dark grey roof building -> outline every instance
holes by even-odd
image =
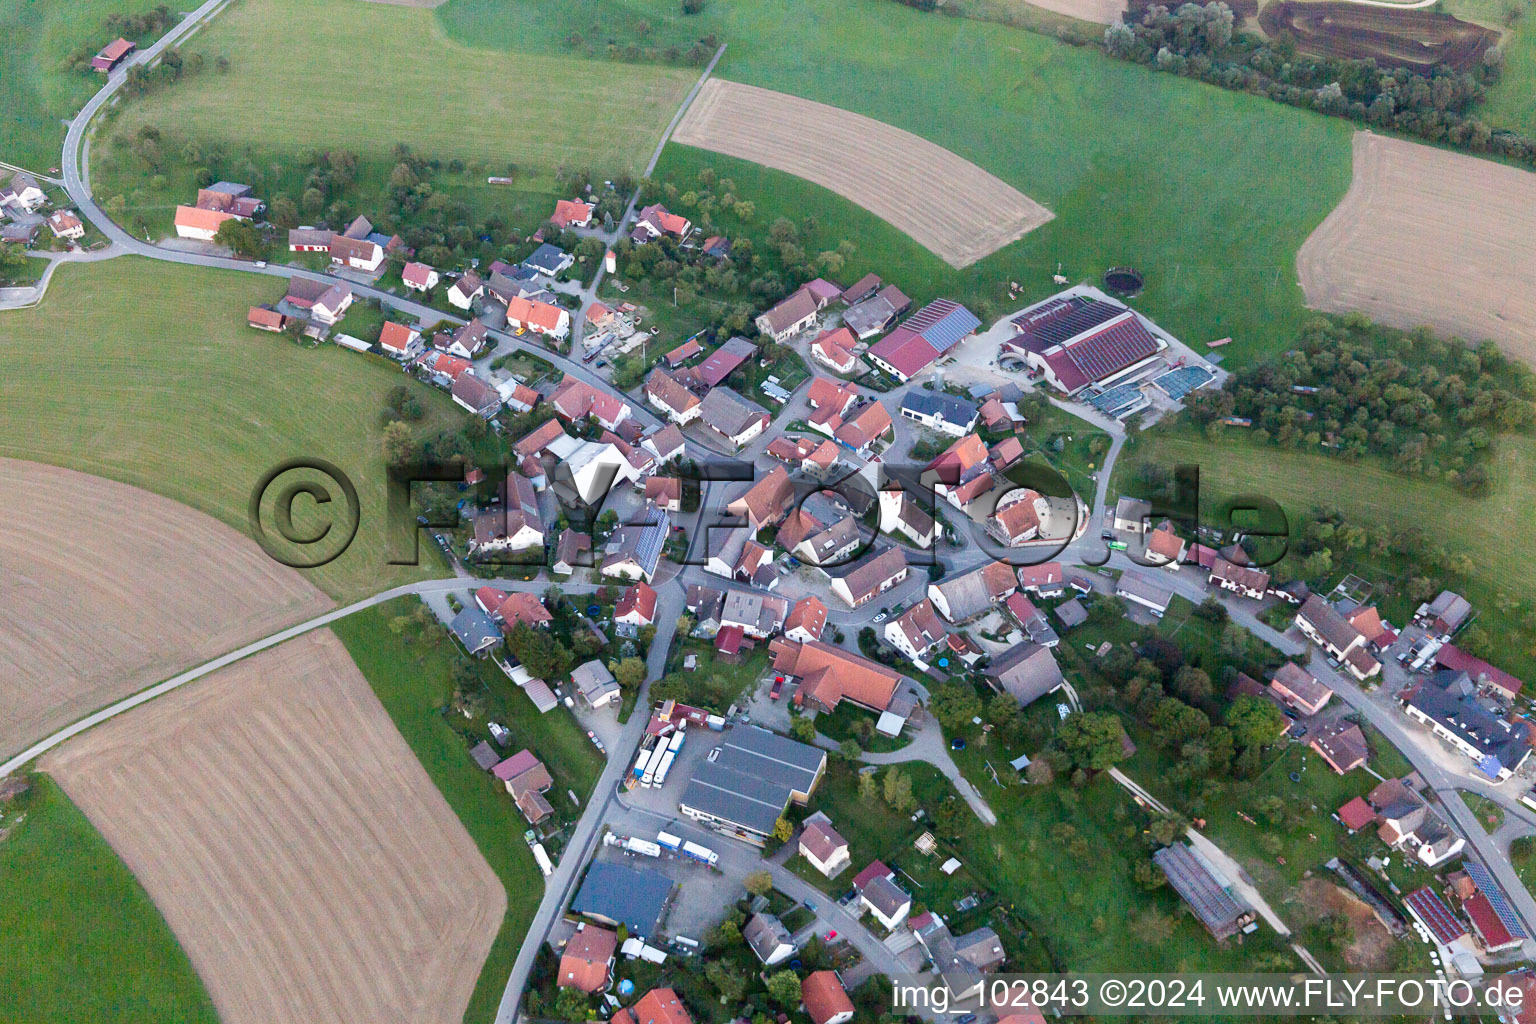
[[[571,905],[572,911],[610,926],[625,925],[633,936],[648,939],[655,934],[660,919],[671,896],[674,884],[672,880],[654,871],[632,868],[619,864],[595,862],[590,867]]]
[[[720,831],[759,844],[769,835],[791,801],[803,804],[818,783],[826,765],[826,752],[754,726],[738,726],[726,733],[717,760],[700,764],[678,804],[684,815],[706,823]]]
[[[501,632],[492,619],[474,603],[470,603],[451,621],[450,628],[469,654],[477,654],[497,644],[501,639]]]
[[[1223,939],[1246,928],[1254,922],[1255,913],[1232,894],[1188,845],[1179,843],[1155,851],[1153,860],[1167,877],[1172,887],[1189,906],[1201,923],[1218,939]]]

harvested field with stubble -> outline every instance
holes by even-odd
[[[1536,174],[1489,161],[1360,131],[1353,138],[1353,181],[1344,199],[1305,242],[1297,257],[1298,277],[1309,306],[1331,312],[1362,311],[1380,322],[1407,329],[1424,324],[1475,343],[1489,338],[1514,357],[1536,367],[1536,219]]]
[[[44,758],[43,765],[113,847],[155,902],[200,975],[224,1024],[392,1022],[459,1024],[506,909],[502,885],[401,736],[340,642],[328,630],[314,632],[252,657],[99,726]]]
[[[713,78],[707,82],[672,136],[672,141],[750,161],[800,177],[837,193],[896,227],[956,269],[973,264],[1052,219],[1054,214],[1005,182],[950,151],[892,125],[836,107],[766,89]]]
[[[0,536],[0,682],[0,758],[13,753],[92,711],[207,660],[330,609],[334,602],[295,571],[272,560],[249,538],[209,516],[181,504],[123,483],[39,463],[0,458],[0,504],[8,517]]]

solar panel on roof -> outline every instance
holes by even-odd
[[[1153,379],[1152,383],[1167,393],[1171,399],[1176,401],[1216,379],[1215,374],[1204,367],[1192,366],[1176,368]]]
[[[1502,923],[1512,936],[1519,938],[1528,938],[1526,930],[1508,901],[1503,890],[1484,866],[1477,862],[1469,860],[1464,862],[1463,868],[1479,890],[1487,899]]]
[[[1047,307],[1019,316],[1012,321],[1029,339],[1032,344],[1047,347],[1065,342],[1126,312],[1124,307],[1080,296],[1072,296],[1063,303],[1070,308],[1065,312],[1060,312],[1060,307]]]
[[[1117,418],[1125,413],[1148,403],[1138,384],[1124,384],[1109,389],[1089,399],[1090,404],[1106,415]]]

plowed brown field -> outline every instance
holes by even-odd
[[[346,1024],[382,1022],[459,1024],[505,911],[505,890],[415,757],[339,641],[326,629],[272,648],[105,723],[45,757],[43,763],[142,882],[200,974],[224,1024]]]
[[[0,757],[11,754],[85,714],[185,669],[328,610],[334,603],[295,571],[272,560],[252,540],[209,516],[146,491],[87,474],[31,462],[0,458],[0,504],[6,520],[0,530]]]
[[[1363,132],[1354,135],[1352,184],[1346,196],[1302,246],[1297,259],[1298,276],[1309,306],[1332,312],[1359,310],[1382,322],[1404,328],[1425,324],[1472,342],[1491,339],[1511,355],[1536,367],[1536,240],[1536,174],[1469,156]]]
[[[770,90],[712,78],[707,82],[673,134],[673,141],[755,162],[800,177],[831,190],[898,228],[955,268],[970,265],[1052,219],[1052,213],[1000,179],[934,143],[893,126],[838,108]]]

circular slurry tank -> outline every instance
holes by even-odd
[[[1134,268],[1121,266],[1112,268],[1105,272],[1103,279],[1106,289],[1112,293],[1122,297],[1131,297],[1140,293],[1144,286],[1144,277],[1141,272]]]

